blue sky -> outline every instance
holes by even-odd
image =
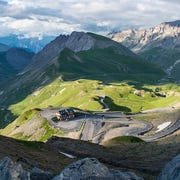
[[[31,37],[45,35],[52,35],[56,36],[60,34],[69,33],[73,31],[90,31],[102,34],[106,34],[112,31],[133,28],[145,28],[153,26],[166,21],[171,21],[180,19],[180,0],[111,0],[113,1],[105,0],[0,0],[0,36],[4,36],[12,33],[15,34],[22,34],[26,37]]]

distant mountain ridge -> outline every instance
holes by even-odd
[[[118,42],[119,42],[128,47],[133,51],[137,53],[145,51],[153,47],[160,47],[164,49],[172,49],[180,46],[180,20],[177,20],[179,21],[161,23],[161,24],[156,26],[149,29],[134,29],[126,30],[108,34],[108,37]]]
[[[30,37],[28,38],[21,35],[22,36],[18,35],[15,35],[13,34],[8,36],[2,37],[0,37],[0,43],[4,44],[11,47],[16,47],[23,48],[36,53],[43,49],[45,45],[49,43],[50,41],[54,39],[54,36],[44,36],[40,38],[38,37],[34,37],[30,38]]]
[[[109,37],[114,40],[121,43],[136,53],[140,55],[149,61],[153,62],[161,66],[167,72],[169,76],[177,81],[180,81],[180,65],[179,61],[180,57],[180,20],[176,20],[178,21],[169,22],[165,22],[158,25],[149,29],[138,29],[140,30],[134,29],[126,30],[108,34],[108,38]]]

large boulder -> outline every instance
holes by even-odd
[[[180,155],[179,155],[175,157],[174,157],[164,168],[158,177],[157,180],[180,180]]]
[[[114,170],[110,170],[104,165],[94,158],[86,158],[84,159],[83,159],[73,163],[63,170],[60,174],[53,178],[53,180],[74,180],[85,179],[92,180],[96,179],[120,180],[118,179],[125,180],[141,180],[144,178],[141,178],[135,175],[134,173],[130,172],[123,172]]]
[[[40,169],[35,167],[36,168],[33,168],[30,172],[30,179],[33,180],[50,180],[54,177],[48,172],[46,172]]]
[[[0,180],[30,180],[30,173],[29,173],[24,170],[23,169],[21,165],[17,163],[15,163],[8,157],[3,158],[0,162]]]

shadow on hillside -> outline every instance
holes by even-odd
[[[122,111],[127,113],[132,111],[131,110],[131,109],[125,106],[120,106],[115,103],[114,103],[113,99],[109,98],[111,97],[106,96],[104,99],[104,102],[108,104],[106,105],[108,105],[110,110],[115,111]]]

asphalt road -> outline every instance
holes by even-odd
[[[44,109],[41,113],[41,115],[47,119],[50,125],[54,127],[62,130],[71,132],[74,131],[78,131],[80,128],[83,122],[85,122],[85,125],[83,131],[82,130],[81,140],[90,141],[97,143],[99,143],[100,139],[108,132],[106,131],[110,131],[112,129],[105,129],[103,128],[103,124],[108,123],[118,123],[122,125],[124,125],[123,131],[123,135],[128,135],[137,136],[141,138],[146,141],[152,141],[168,135],[179,129],[180,129],[180,118],[173,124],[168,127],[165,129],[151,136],[147,136],[145,132],[149,132],[153,127],[154,126],[152,124],[146,121],[140,120],[133,120],[133,115],[125,115],[120,112],[112,112],[98,113],[91,115],[83,115],[72,120],[68,121],[64,121],[56,122],[52,121],[52,119],[57,111],[58,110],[54,110]],[[165,109],[160,109],[161,112]],[[113,128],[119,128],[117,127],[110,127]],[[139,114],[137,115],[141,115],[143,114]],[[117,135],[118,137],[118,132]]]
[[[173,133],[174,132],[180,129],[180,116],[179,118],[174,124],[163,130],[151,136],[147,136],[141,137],[142,139],[148,142],[161,138]]]

